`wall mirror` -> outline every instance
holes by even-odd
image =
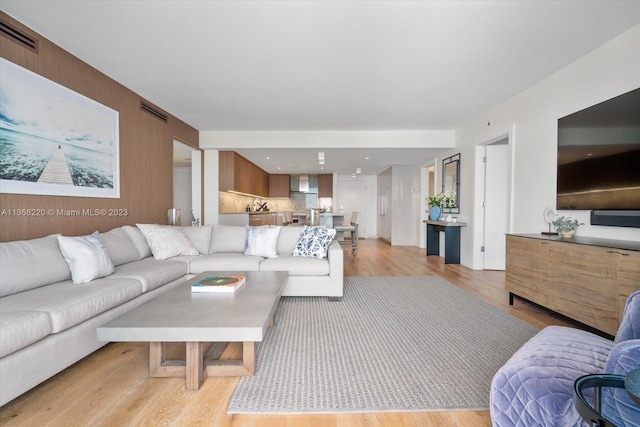
[[[442,165],[443,174],[442,181],[442,192],[450,192],[455,191],[456,195],[456,207],[452,208],[442,207],[442,213],[459,213],[460,191],[460,153],[444,159]]]

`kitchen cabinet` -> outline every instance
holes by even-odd
[[[290,194],[290,174],[270,174],[269,177],[269,197],[276,198],[289,198]]]
[[[397,165],[389,168],[377,176],[377,192],[378,196],[377,211],[377,233],[380,238],[388,241],[393,245],[419,246],[421,221],[417,207],[420,202],[419,193],[412,190],[420,185],[419,167],[413,166]]]
[[[226,151],[220,151],[219,156],[219,191],[233,191],[263,197],[269,197],[269,174],[245,158],[234,152]]]
[[[505,288],[509,291],[511,304],[514,295],[522,297],[592,327],[612,335],[616,333],[627,297],[633,292],[640,289],[640,243],[604,239],[575,237],[569,240],[554,236],[528,235],[507,235],[507,258]]]
[[[318,198],[333,198],[333,174],[319,174],[318,177]]]

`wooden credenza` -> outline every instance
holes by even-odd
[[[507,235],[506,244],[506,277],[505,286],[510,295],[510,305],[514,295],[536,303],[608,334],[615,335],[619,325],[627,297],[636,290],[640,290],[640,243],[636,242],[583,237],[565,239],[558,236],[530,235]]]

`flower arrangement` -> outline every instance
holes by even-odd
[[[429,206],[436,206],[444,208],[456,208],[456,191],[448,191],[446,192],[442,192],[434,196],[430,196],[427,198]]]

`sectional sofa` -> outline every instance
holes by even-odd
[[[166,291],[182,284],[194,275],[206,271],[287,271],[289,275],[283,296],[326,296],[332,299],[341,299],[343,292],[343,250],[324,230],[324,257],[315,253],[306,253],[300,248],[322,249],[317,240],[309,240],[309,232],[318,232],[318,228],[298,227],[251,227],[222,225],[194,227],[175,227],[140,224],[136,226],[124,226],[102,233],[73,238],[55,235],[29,240],[0,243],[0,406],[8,402],[105,345],[95,339],[97,327]]]

